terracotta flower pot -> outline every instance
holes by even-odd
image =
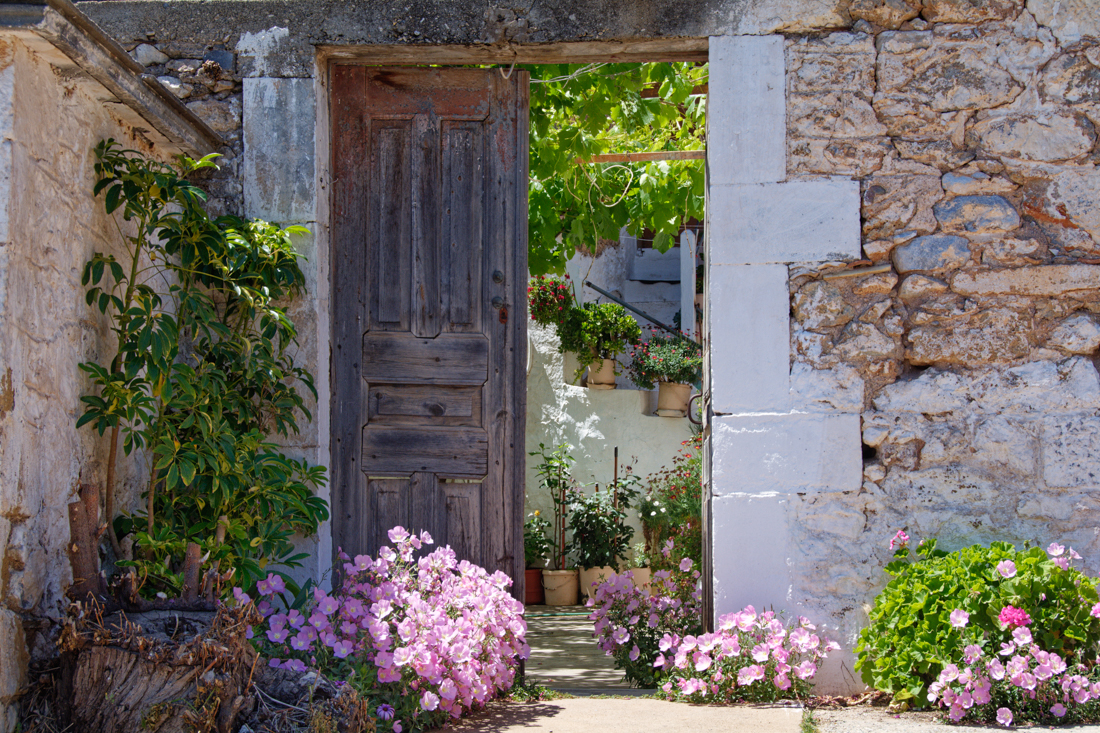
[[[588,373],[587,384],[590,389],[614,389],[616,384],[616,376],[614,372],[615,361],[612,359],[603,359],[589,366]]]
[[[634,586],[652,595],[651,584],[651,569],[647,567],[643,568],[634,568],[631,570]]]
[[[692,390],[692,385],[667,382],[660,382],[658,386],[658,398],[657,415],[664,417],[686,417]]]
[[[525,605],[534,605],[543,604],[545,599],[544,591],[542,583],[542,577],[543,569],[539,568],[529,568],[525,570]]]
[[[578,574],[576,569],[562,570],[553,570],[547,569],[542,571],[542,581],[545,592],[545,601],[548,606],[578,605]]]
[[[582,568],[580,571],[580,588],[582,597],[586,598],[594,595],[596,587],[602,582],[616,576],[616,571],[613,567],[607,566],[592,568]]]

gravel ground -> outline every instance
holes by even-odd
[[[940,714],[932,712],[911,712],[898,715],[889,713],[882,707],[861,706],[834,710],[814,710],[813,715],[818,724],[819,733],[965,733],[978,730],[1007,730],[998,726],[974,725],[949,725],[939,721]],[[1049,730],[1070,731],[1077,733],[1100,733],[1100,725],[1081,725],[1053,728]],[[1036,726],[1033,730],[1047,730]]]

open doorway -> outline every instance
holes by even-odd
[[[528,354],[524,308],[528,243],[525,235],[527,177],[517,164],[526,134],[521,114],[492,110],[524,110],[524,70],[513,65],[489,69],[375,67],[373,59],[331,59],[328,70],[333,199],[331,218],[333,249],[333,390],[332,417],[334,546],[369,552],[380,540],[380,527],[426,523],[443,542],[464,547],[465,557],[513,576],[517,596],[523,592],[523,477],[529,445],[524,443]],[[465,207],[465,232],[476,219],[483,224],[479,235],[499,234],[498,260],[477,257],[478,267],[459,272],[444,255],[457,241],[446,227],[433,237],[417,221],[417,217],[455,217],[455,201]],[[452,106],[428,108],[394,92],[412,85]],[[437,49],[415,60],[451,64],[473,61],[465,50],[446,53]],[[372,84],[385,104],[370,116],[357,113],[368,100],[363,91]],[[453,317],[457,301],[466,302],[474,316],[463,322]],[[439,154],[422,156],[426,138],[440,141]],[[503,128],[474,131],[479,124],[496,125],[509,117]],[[445,305],[450,311],[422,309],[416,303]],[[488,186],[476,194],[468,185],[473,178]],[[494,160],[479,168],[479,153]],[[689,53],[705,58],[705,46]],[[438,189],[422,182],[443,180]],[[419,81],[398,78],[415,72]],[[499,218],[490,225],[486,210]],[[404,187],[406,198],[391,196]],[[507,97],[504,108],[492,106]]]

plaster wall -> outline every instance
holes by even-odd
[[[16,35],[0,36],[0,549],[0,731],[15,726],[14,694],[26,680],[28,660],[55,654],[48,621],[61,616],[72,574],[65,548],[69,537],[67,504],[75,500],[80,482],[103,483],[108,446],[90,427],[77,431],[73,425],[82,411],[80,397],[91,390],[77,363],[102,359],[113,345],[107,322],[85,303],[81,277],[84,264],[95,251],[124,256],[118,222],[104,213],[101,200],[92,199],[94,145],[111,136],[128,146],[155,155],[134,132],[115,119],[109,107],[80,84],[60,72]],[[118,505],[126,509],[136,501],[145,473],[139,462],[121,460]]]

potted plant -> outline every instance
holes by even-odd
[[[638,588],[649,593],[651,582],[651,574],[650,561],[646,551],[645,542],[634,543],[629,569],[634,585]]]
[[[614,303],[586,303],[572,309],[566,316],[559,330],[562,351],[569,351],[577,354],[579,366],[574,375],[574,382],[579,379],[584,369],[588,368],[588,387],[598,389],[613,389],[615,385],[615,357],[639,342],[641,332],[636,320],[621,305]]]
[[[530,279],[528,290],[529,310],[532,321],[544,326],[553,326],[559,330],[570,312],[575,308],[575,298],[568,274],[562,279],[540,275]]]
[[[628,370],[631,380],[644,389],[659,388],[657,414],[666,417],[686,417],[693,384],[700,378],[702,363],[701,347],[682,334],[676,335],[653,332],[649,340],[631,352],[632,360]]]
[[[548,492],[554,504],[554,518],[550,540],[550,561],[548,567],[541,572],[546,605],[576,605],[578,600],[578,574],[576,568],[566,568],[566,559],[568,548],[565,538],[570,501],[575,482],[570,474],[570,467],[574,460],[568,453],[570,446],[562,445],[551,451],[541,442],[537,451],[529,453],[542,459],[536,469],[540,479],[540,487]]]
[[[646,492],[639,508],[649,563],[653,571],[672,570],[686,557],[698,566],[702,560],[702,473],[701,436],[697,435],[684,442],[672,464],[650,475],[646,481]]]
[[[540,604],[544,602],[544,592],[542,584],[542,576],[543,570],[552,550],[552,545],[546,534],[547,529],[551,529],[551,523],[537,510],[528,514],[524,527],[525,573],[525,604]]]
[[[624,479],[614,482],[603,491],[597,484],[593,493],[588,494],[578,487],[573,489],[570,510],[569,527],[572,531],[571,548],[577,557],[580,568],[581,595],[591,595],[595,584],[614,575],[625,563],[634,531],[627,523],[627,512],[633,499],[639,495],[639,479],[629,472]]]

